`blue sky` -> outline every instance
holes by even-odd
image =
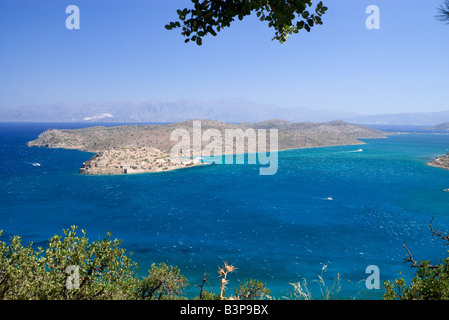
[[[190,6],[190,1],[186,0],[0,0],[0,108],[53,103],[71,103],[76,104],[117,101],[122,100],[140,102],[156,99],[167,101],[186,99],[210,100],[239,97],[260,103],[268,103],[291,108],[301,106],[315,109],[338,110],[368,114],[383,113],[438,111],[449,109],[449,26],[435,19],[436,9],[444,0],[323,0],[329,9],[323,18],[325,24],[291,37],[285,45],[271,40],[275,31],[252,16],[235,23],[215,36],[205,38],[201,47],[191,44],[185,44],[179,30],[167,31],[163,25],[176,19],[176,9]],[[73,4],[80,8],[81,27],[78,31],[65,28],[66,7]],[[365,26],[366,15],[365,10],[368,5],[377,5],[380,9],[380,30],[368,30]]]

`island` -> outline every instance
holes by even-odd
[[[79,129],[50,129],[40,134],[37,139],[26,143],[30,147],[39,147],[73,149],[94,153],[93,157],[81,165],[79,173],[85,175],[113,175],[168,171],[183,168],[207,165],[200,157],[201,155],[192,153],[174,158],[170,154],[171,149],[179,142],[171,139],[172,132],[177,129],[183,129],[192,135],[194,121],[201,121],[201,133],[209,129],[213,129],[224,134],[227,129],[278,129],[278,142],[277,151],[293,149],[343,145],[355,145],[364,144],[359,139],[386,138],[386,133],[366,126],[347,123],[343,121],[334,121],[321,123],[303,122],[294,123],[279,119],[272,119],[263,122],[234,124],[213,120],[192,120],[169,124],[125,125],[108,127],[104,126],[97,126]],[[226,153],[224,142],[223,149],[218,151],[218,155]],[[270,150],[270,139],[266,139],[267,150]],[[201,141],[202,149],[209,141]],[[243,152],[248,151],[247,140]],[[233,153],[240,152],[234,148]]]

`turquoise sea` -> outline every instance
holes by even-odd
[[[42,123],[28,124],[4,123],[0,125],[0,227],[4,231],[2,241],[15,234],[22,235],[24,240],[43,246],[50,237],[73,225],[86,230],[90,240],[103,238],[107,230],[115,237],[123,240],[123,246],[134,253],[133,258],[139,263],[143,276],[151,264],[162,262],[178,266],[192,285],[187,293],[191,298],[199,290],[194,284],[200,284],[204,273],[210,274],[209,284],[215,292],[219,290],[218,268],[225,260],[238,268],[236,273],[229,275],[229,292],[241,282],[250,277],[265,282],[275,298],[289,297],[293,283],[305,279],[314,293],[320,293],[315,281],[326,264],[324,278],[330,287],[338,274],[341,278],[340,299],[381,299],[382,290],[367,290],[365,286],[366,267],[373,264],[379,267],[381,281],[395,279],[400,270],[409,278],[415,271],[401,261],[405,256],[404,241],[416,259],[437,262],[447,255],[447,247],[429,231],[429,222],[434,215],[434,225],[442,231],[449,231],[449,192],[441,191],[449,187],[449,171],[424,165],[433,157],[449,152],[449,134],[413,134],[393,135],[388,138],[364,140],[364,145],[291,150],[279,152],[279,171],[273,176],[260,176],[258,165],[217,165],[185,169],[171,172],[122,176],[79,176],[78,169],[92,154],[73,150],[29,148],[24,145],[48,128],[76,128],[89,125]]]

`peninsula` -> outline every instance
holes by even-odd
[[[35,140],[28,142],[26,146],[33,147],[75,149],[95,153],[94,157],[82,164],[79,174],[92,175],[125,174],[166,171],[205,164],[194,157],[201,155],[190,154],[190,157],[181,157],[174,159],[170,155],[170,151],[177,142],[170,139],[172,132],[177,129],[183,129],[192,134],[193,120],[176,123],[152,125],[128,125],[109,127],[99,126],[80,129],[50,129],[44,132]],[[351,145],[364,144],[358,139],[385,138],[385,132],[364,126],[347,123],[343,121],[334,121],[322,123],[301,122],[294,123],[279,119],[273,119],[262,122],[234,124],[211,120],[201,120],[201,130],[213,129],[223,132],[227,129],[278,129],[278,151],[289,149],[344,145]],[[221,154],[225,154],[224,143]],[[203,149],[207,143],[202,142]],[[266,146],[269,148],[269,138]]]
[[[441,168],[449,170],[449,151],[446,155],[438,156],[433,160],[427,163],[429,166]]]

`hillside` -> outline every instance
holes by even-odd
[[[129,125],[110,127],[104,127],[100,126],[81,129],[51,129],[44,132],[35,141],[31,141],[26,145],[40,147],[74,149],[96,153],[103,150],[111,148],[142,147],[149,146],[159,149],[164,152],[168,152],[178,142],[170,141],[170,135],[173,130],[181,128],[185,129],[192,135],[192,120],[177,123],[161,125]],[[258,129],[279,129],[279,150],[294,148],[315,147],[334,145],[361,144],[357,139],[370,138],[379,138],[385,136],[384,132],[364,126],[351,124],[341,121],[335,121],[323,123],[313,123],[309,122],[299,123],[293,123],[277,120],[270,120],[254,124],[244,123],[239,125],[210,120],[201,120],[202,131],[212,128],[220,130],[224,137],[224,130],[240,128],[244,130],[249,128]],[[209,143],[204,141],[203,146]]]
[[[429,131],[435,131],[440,132],[449,131],[449,122],[444,122],[446,123],[441,123],[441,124],[429,127],[424,128]]]

